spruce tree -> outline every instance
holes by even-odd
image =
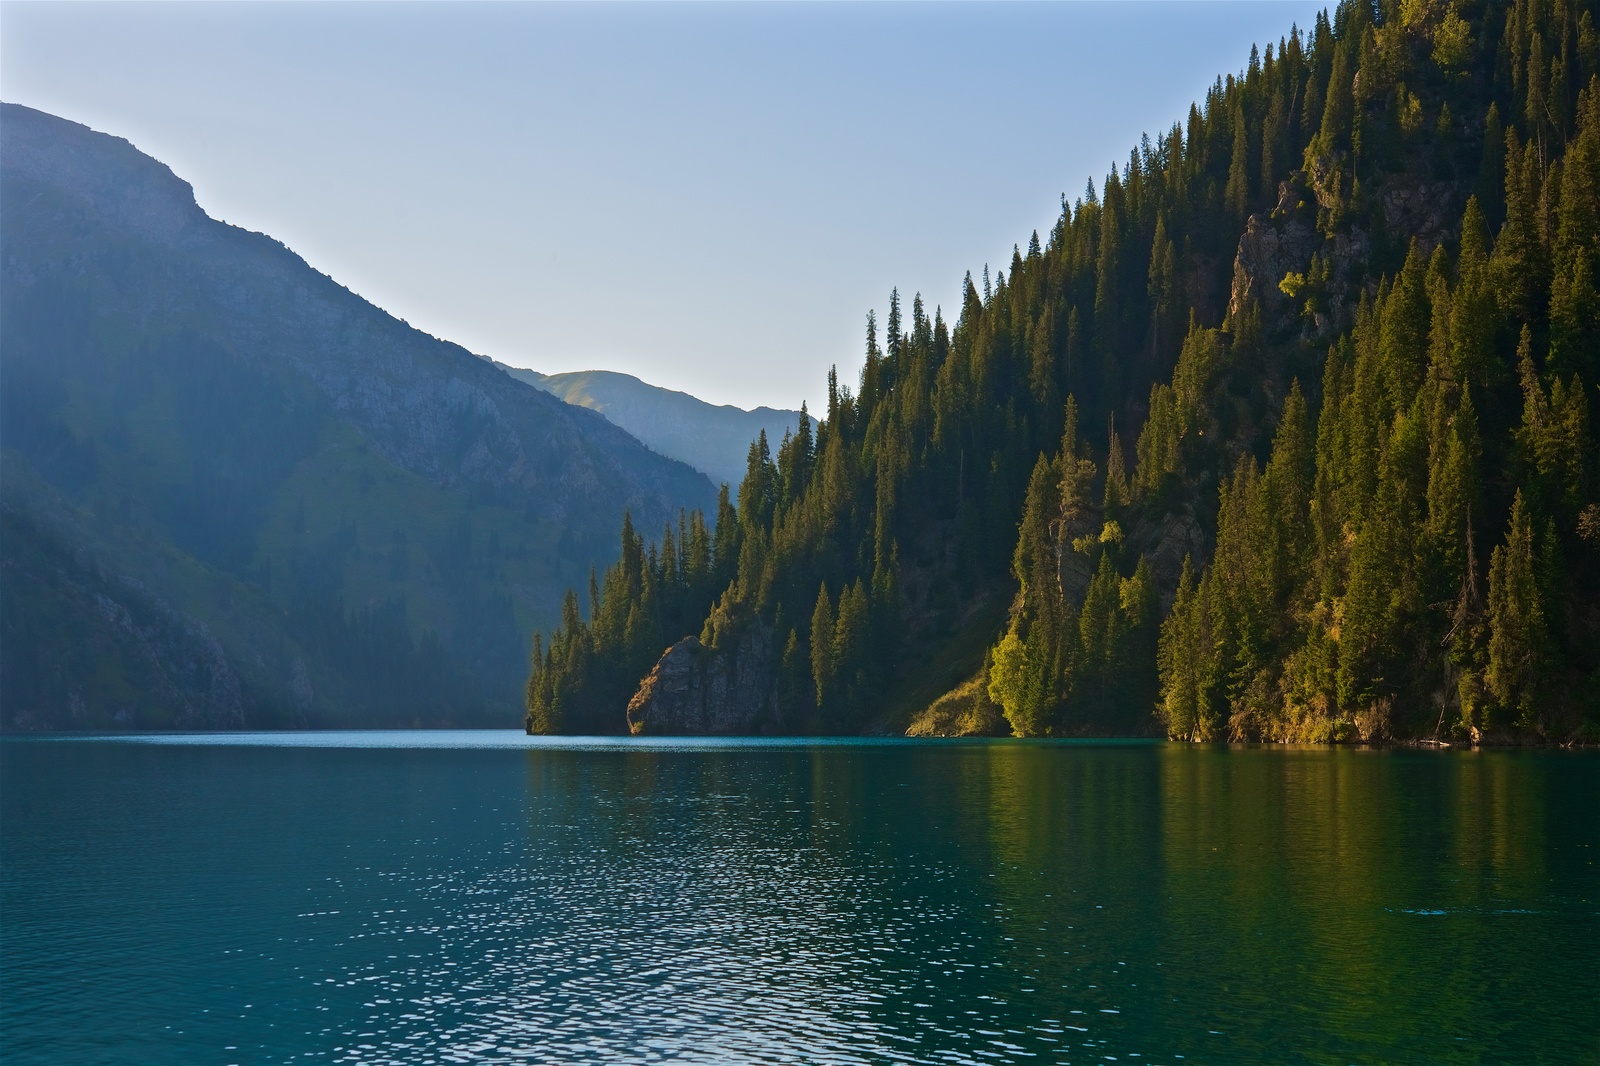
[[[1504,714],[1502,721],[1524,727],[1536,726],[1540,708],[1541,682],[1547,665],[1548,641],[1545,613],[1536,578],[1531,518],[1520,489],[1515,496],[1505,543],[1495,548],[1491,561],[1489,578],[1487,687]]]
[[[832,695],[831,688],[835,672],[834,665],[834,633],[835,623],[833,607],[828,595],[826,583],[820,585],[811,620],[810,633],[810,650],[811,672],[817,706],[822,707]]]

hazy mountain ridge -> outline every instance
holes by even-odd
[[[801,412],[762,406],[749,410],[730,405],[715,405],[687,393],[653,385],[634,376],[610,371],[588,371],[545,374],[496,362],[503,371],[573,404],[599,412],[657,452],[686,463],[736,490],[744,477],[749,446],[764,430],[774,451],[785,435],[797,429]]]
[[[40,541],[86,557],[80,571],[135,581],[178,616],[214,632],[241,679],[245,723],[510,719],[528,631],[556,617],[560,589],[616,555],[614,529],[626,508],[647,528],[661,528],[684,507],[704,507],[714,495],[703,475],[653,453],[601,416],[520,385],[461,348],[419,332],[312,269],[279,242],[210,219],[196,204],[189,185],[124,141],[9,103],[0,112],[4,181],[3,357],[0,370],[6,501],[19,522],[50,511]],[[59,678],[33,687],[41,706],[14,706],[21,678],[53,658],[36,641],[6,640],[4,725],[80,725],[57,720],[68,701],[88,708],[82,722],[150,724],[160,718],[147,695],[117,710],[94,679]],[[28,620],[7,588],[7,632],[28,636]],[[238,605],[254,596],[272,607],[241,626]],[[386,677],[417,683],[381,696],[373,686]]]

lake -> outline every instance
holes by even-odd
[[[1547,1063],[1600,1061],[1600,759],[1584,753],[1230,749],[1149,743],[563,740],[490,732],[0,740],[0,1057],[7,1063],[903,1062],[936,1063]]]

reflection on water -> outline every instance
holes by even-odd
[[[0,1054],[8,1062],[651,1062],[1582,1062],[1600,1060],[1599,758],[1547,753],[1431,753],[1000,743],[526,743],[508,735],[371,734],[290,738],[0,742]]]

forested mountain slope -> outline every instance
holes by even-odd
[[[614,558],[614,529],[626,511],[653,529],[715,499],[710,482],[686,466],[660,457],[602,418],[507,377],[481,358],[409,327],[320,274],[276,241],[207,218],[185,182],[126,142],[24,107],[0,106],[0,464],[0,726],[10,729],[514,723],[530,630],[556,621],[561,590]]]
[[[1600,381],[1600,312],[1594,278],[1600,235],[1600,45],[1592,2],[1353,2],[1257,52],[1167,132],[1142,142],[994,277],[968,286],[954,326],[893,296],[881,342],[871,317],[858,389],[831,386],[825,423],[774,456],[752,452],[736,519],[714,545],[646,552],[632,532],[587,621],[575,597],[529,679],[529,729],[842,732],[1006,728],[1024,735],[1163,732],[1193,739],[1595,738],[1600,710],[1600,511],[1592,417]],[[645,677],[628,707],[598,678],[618,671]]]
[[[630,375],[605,370],[547,374],[497,363],[504,371],[576,405],[595,410],[661,454],[683,461],[706,474],[716,483],[728,483],[736,489],[744,476],[747,447],[763,432],[774,442],[796,429],[802,412],[761,407],[749,411],[729,405],[714,405],[686,393],[655,386]]]

